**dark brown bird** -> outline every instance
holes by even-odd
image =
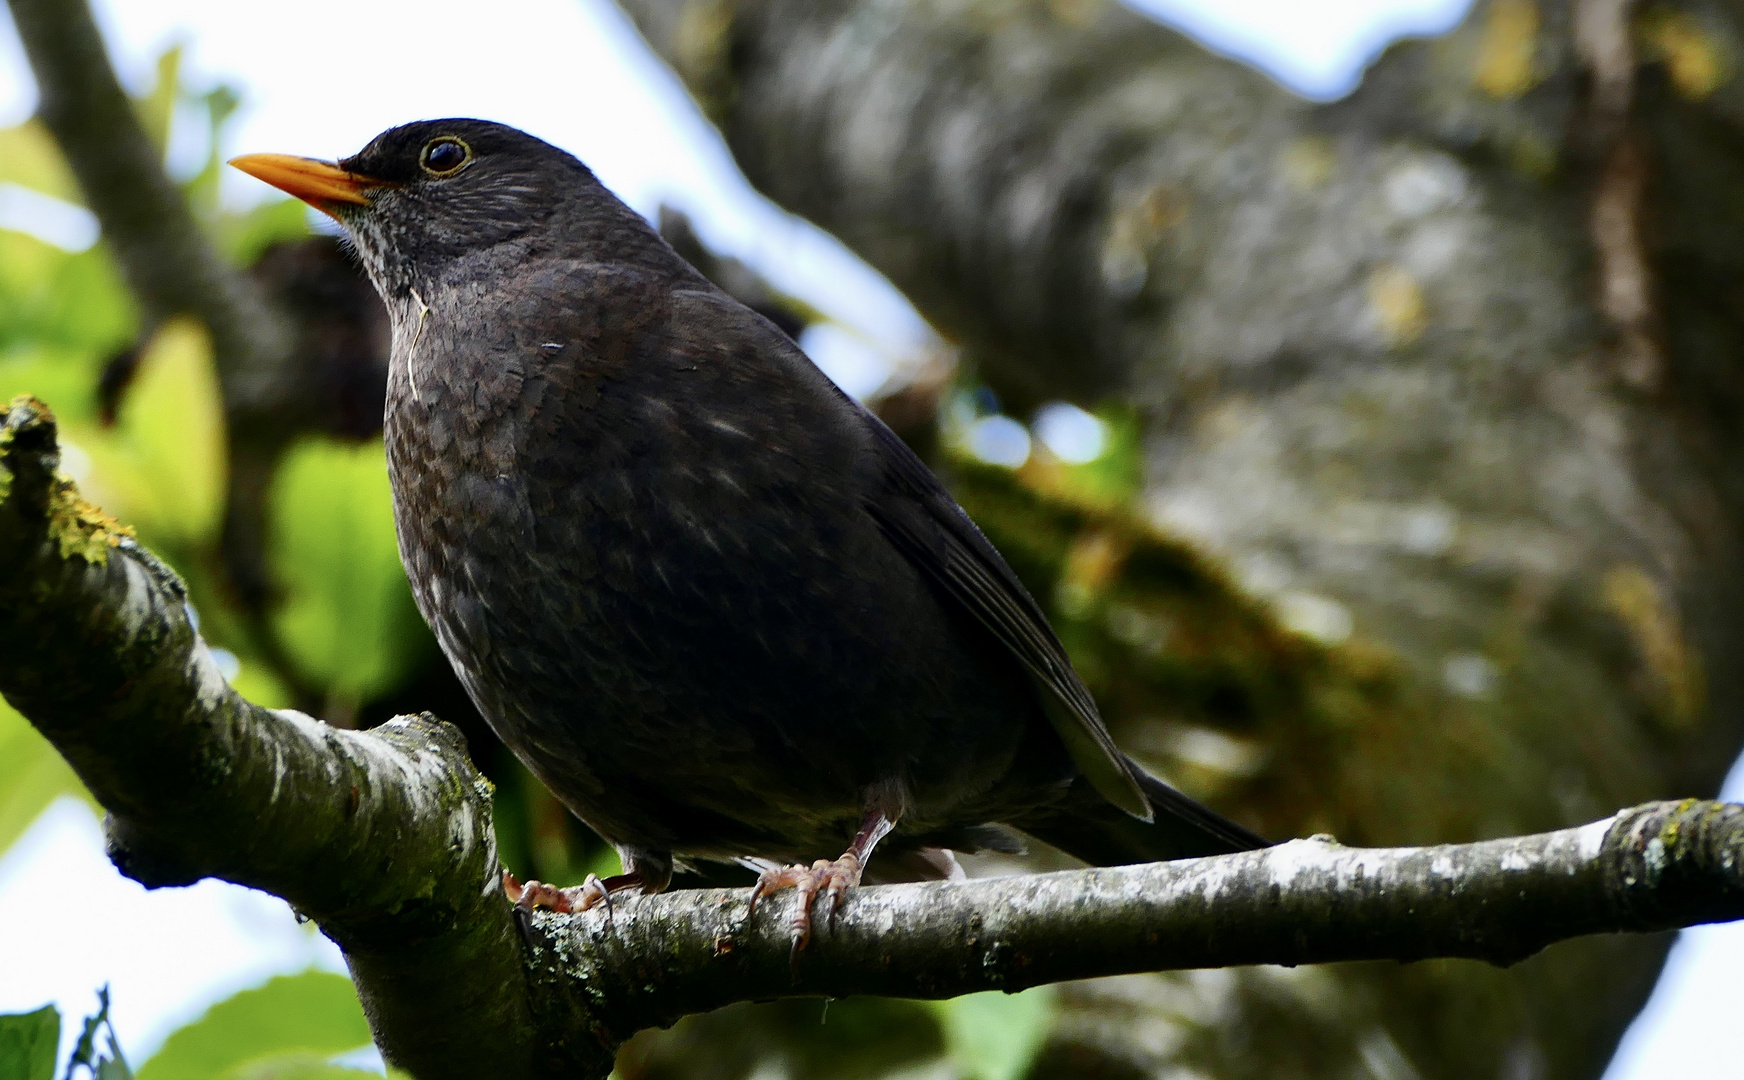
[[[804,943],[812,897],[853,887],[875,847],[913,869],[952,870],[949,852],[1016,848],[1010,825],[1102,866],[1262,847],[1266,841],[1153,779],[1116,748],[1040,608],[931,472],[877,419],[835,387],[780,330],[709,283],[572,156],[508,126],[452,118],[394,127],[341,163],[253,154],[233,164],[325,210],[345,227],[394,321],[386,436],[401,551],[420,608],[485,718],[558,798],[620,851],[625,873],[566,892],[530,883],[520,902],[582,908],[622,888],[665,889],[676,857],[750,861],[764,870],[755,894],[795,885],[804,895],[795,943]]]

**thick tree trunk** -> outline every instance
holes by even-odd
[[[1143,491],[1122,511],[1087,509],[1058,494],[1039,465],[1011,477],[962,469],[958,495],[1045,594],[1123,740],[1198,793],[1280,835],[1327,831],[1364,845],[1464,840],[1568,825],[1647,798],[1713,792],[1744,736],[1740,670],[1744,401],[1744,83],[1732,78],[1744,41],[1735,6],[1491,0],[1446,38],[1394,47],[1347,101],[1316,107],[1109,1],[852,3],[845,0],[623,0],[652,44],[677,67],[760,189],[839,235],[911,296],[1017,413],[1050,398],[1131,403],[1144,422]],[[1665,940],[1607,939],[1564,944],[1507,972],[1455,961],[1154,977],[1076,988],[1049,1061],[1152,1076],[1182,1066],[1218,1076],[1596,1077],[1657,974]]]

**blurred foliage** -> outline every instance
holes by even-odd
[[[416,666],[429,660],[428,641],[399,561],[384,449],[379,439],[352,447],[332,440],[309,440],[296,445],[282,460],[273,488],[271,507],[272,562],[285,594],[274,622],[303,674],[314,677],[333,693],[364,701],[399,683]]]
[[[1013,995],[996,992],[978,993],[932,1004],[941,1021],[948,1056],[963,1076],[977,1080],[1016,1080],[1025,1075],[1048,1036],[1055,1009],[1055,993],[1052,987],[1039,987]]]
[[[341,975],[312,971],[297,975],[275,977],[259,987],[240,992],[212,1006],[202,1017],[172,1033],[158,1052],[136,1073],[140,1080],[340,1080],[380,1076],[375,1072],[332,1065],[334,1057],[368,1046],[370,1033],[350,980]],[[60,1030],[59,1012],[51,1005],[26,1014],[0,1015],[0,1080],[54,1080]],[[109,1020],[110,1000],[107,986],[98,992],[100,1010],[85,1022],[62,1075],[71,1079],[81,1067],[95,1080],[134,1080]]]
[[[1066,463],[1050,454],[1041,445],[1021,468],[1029,485],[1051,492],[1074,503],[1094,509],[1108,510],[1124,507],[1139,492],[1142,481],[1142,450],[1140,420],[1130,406],[1111,404],[1093,412],[1105,427],[1106,440],[1102,453],[1092,460],[1078,464]]]
[[[40,813],[61,794],[73,794],[91,800],[70,767],[49,742],[0,698],[0,852],[5,851]]]
[[[0,1076],[12,1080],[52,1080],[55,1071],[60,1025],[59,1013],[52,1005],[28,1013],[0,1015]]]
[[[143,346],[134,376],[112,425],[84,430],[77,446],[90,461],[87,476],[77,478],[86,497],[136,528],[145,544],[173,556],[213,544],[224,508],[227,458],[223,401],[208,335],[200,324],[181,318],[164,325]]]
[[[78,1068],[84,1068],[93,1080],[133,1080],[134,1074],[126,1062],[110,1019],[110,999],[108,986],[98,990],[99,1010],[84,1021],[81,1033],[71,1053],[64,1077],[71,1080]]]
[[[641,1032],[620,1050],[616,1075],[622,1080],[727,1080],[750,1076],[779,1076],[795,1080],[841,1080],[893,1076],[926,1077],[935,1080],[1016,1080],[1029,1074],[1053,1026],[1058,994],[1045,986],[1014,995],[992,992],[936,1002],[864,997],[837,1000],[795,999],[732,1006],[682,1019],[670,1030]]]
[[[740,1004],[682,1019],[667,1031],[647,1030],[635,1036],[619,1051],[616,1074],[623,1080],[728,1080],[755,1075],[801,1080],[858,1080],[907,1073],[940,1062],[946,1043],[937,1012],[926,1002],[854,996],[843,1000],[789,999],[757,1004]]]
[[[58,199],[76,201],[78,197],[77,184],[48,131],[40,124],[30,122],[0,131],[0,182],[12,182]]]
[[[310,235],[305,204],[293,199],[280,199],[264,203],[245,212],[221,214],[212,223],[212,234],[221,251],[239,265],[253,265],[269,247],[302,239]]]
[[[139,1080],[308,1080],[377,1075],[327,1064],[335,1056],[367,1046],[370,1032],[350,980],[339,974],[313,971],[298,975],[274,977],[258,988],[243,991],[211,1007],[203,1016],[171,1034],[159,1051],[140,1067]]]

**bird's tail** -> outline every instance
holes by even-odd
[[[1272,846],[1272,842],[1205,807],[1127,761],[1153,809],[1153,821],[1143,822],[1112,805],[1082,779],[1075,781],[1063,800],[1010,824],[1094,866],[1112,866],[1223,854]]]

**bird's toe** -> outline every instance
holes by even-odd
[[[558,913],[570,913],[586,911],[601,904],[606,906],[609,918],[612,912],[610,892],[605,883],[595,874],[589,874],[581,886],[562,888],[534,880],[522,883],[509,871],[504,869],[503,880],[505,894],[517,909],[526,912],[546,910]]]

